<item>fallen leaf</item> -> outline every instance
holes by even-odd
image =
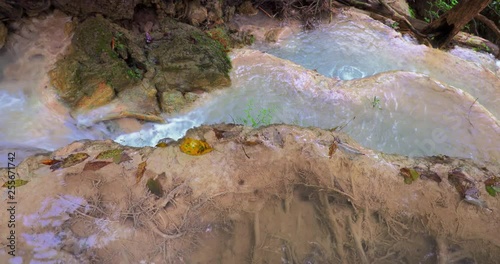
[[[147,165],[146,161],[142,162],[138,165],[138,167],[136,173],[136,184],[141,180],[143,176],[146,169],[146,165]]]
[[[221,130],[214,128],[213,130],[217,139],[221,139],[224,138],[224,134],[226,131]]]
[[[47,165],[52,165],[56,163],[61,162],[61,160],[51,159],[45,159],[41,161],[42,164]]]
[[[414,169],[408,168],[402,168],[400,169],[400,173],[403,177],[406,184],[410,184],[415,181],[420,177],[419,173]]]
[[[63,165],[62,161],[58,161],[60,162],[57,162],[51,165],[50,168],[53,172],[54,171],[61,168],[62,163]]]
[[[245,141],[244,140],[243,145],[248,146],[255,146],[263,143],[261,142],[263,141],[257,140],[255,141]]]
[[[160,142],[155,146],[157,147],[164,148],[168,146],[169,145],[165,142]]]
[[[207,142],[195,139],[189,138],[185,138],[182,142],[179,147],[182,152],[187,154],[196,156],[205,154],[210,152],[213,150],[209,144]]]
[[[331,159],[333,155],[336,151],[338,147],[336,143],[334,142],[330,145],[329,150],[329,154],[328,154]]]
[[[82,162],[88,158],[90,156],[86,153],[77,153],[73,154],[70,154],[68,157],[64,158],[59,167],[60,168],[65,168],[73,166]],[[54,163],[53,167],[55,165]]]
[[[129,161],[133,159],[128,155],[126,153],[122,153],[120,157],[120,159],[118,163],[119,164],[123,162]]]
[[[159,197],[163,196],[163,191],[162,187],[160,183],[157,179],[153,179],[149,178],[146,184],[146,185],[149,190],[152,193]]]
[[[490,195],[494,197],[495,197],[497,193],[500,193],[500,177],[492,176],[494,177],[492,177],[488,179],[484,182],[486,190],[488,193]]]
[[[96,159],[111,159],[115,160],[117,158],[121,158],[121,155],[123,151],[122,149],[110,149],[112,150],[107,150],[102,152],[97,155]]]
[[[440,176],[435,172],[428,169],[424,169],[416,167],[414,169],[420,174],[420,178],[425,179],[432,180],[438,183],[440,183],[442,180]]]
[[[86,164],[85,165],[83,169],[83,171],[96,171],[102,168],[111,163],[112,162],[104,161],[94,161]]]
[[[20,179],[16,179],[13,181],[11,180],[6,182],[1,186],[4,187],[9,187],[13,186],[17,188],[18,187],[22,186],[28,183],[30,181]]]
[[[463,170],[459,168],[455,168],[448,173],[448,180],[456,189],[460,195],[461,199],[466,197],[466,195],[470,196],[477,199],[479,197],[474,197],[471,196],[472,193],[479,195],[479,192],[475,192],[474,190],[478,190],[477,189],[474,182]]]

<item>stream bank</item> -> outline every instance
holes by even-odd
[[[256,263],[285,261],[289,263],[381,263],[410,262],[429,263],[461,261],[469,263],[494,263],[500,256],[500,240],[496,232],[500,218],[499,210],[500,201],[486,193],[484,181],[500,173],[498,164],[475,164],[470,161],[441,156],[413,159],[395,155],[389,155],[363,148],[345,134],[313,128],[279,125],[252,130],[247,127],[231,125],[214,125],[189,130],[186,137],[204,140],[214,150],[201,156],[192,156],[181,152],[178,141],[159,148],[131,148],[108,141],[78,141],[47,155],[33,156],[22,162],[15,170],[29,183],[18,188],[16,215],[17,255],[10,263],[33,261],[62,261],[66,263],[212,263]],[[418,171],[419,175],[411,184],[404,184],[404,169]],[[62,165],[52,167],[41,163],[48,159],[64,160]],[[0,250],[0,259],[8,258],[6,247]],[[1,210],[0,218],[6,221],[9,211]],[[468,190],[469,199],[459,190]]]

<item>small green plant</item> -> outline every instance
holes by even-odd
[[[382,109],[380,105],[380,98],[379,98],[376,96],[375,95],[371,101],[370,99],[370,102],[372,106],[372,108],[378,108],[380,110]]]
[[[243,117],[238,118],[237,120],[247,126],[251,126],[255,128],[271,124],[271,121],[276,108],[263,108],[257,111],[255,110],[255,106],[253,100],[249,100],[246,105],[246,109],[244,110],[245,116]]]
[[[135,66],[127,70],[127,74],[132,78],[137,79],[142,79],[143,75],[143,72]]]
[[[394,29],[398,29],[399,27],[399,23],[397,22],[393,22],[391,25],[392,28]]]
[[[415,10],[414,9],[410,7],[409,9],[409,13],[410,17],[415,18],[416,16]]]

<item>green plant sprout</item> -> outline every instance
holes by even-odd
[[[438,18],[442,14],[448,11],[453,8],[457,3],[458,5],[458,0],[440,0],[436,1],[428,1],[429,6],[428,11],[426,11],[425,21],[429,23]]]
[[[255,109],[253,100],[249,100],[246,105],[246,109],[244,110],[245,116],[243,117],[237,118],[238,121],[242,123],[246,126],[251,126],[255,128],[262,126],[270,125],[273,117],[273,113],[275,112],[275,108],[263,108],[257,111]]]
[[[376,96],[374,96],[372,101],[371,99],[370,102],[372,106],[372,108],[378,108],[380,110],[382,109],[380,105],[380,98],[379,98]]]
[[[133,68],[127,70],[127,74],[132,78],[138,79],[142,79],[143,75],[142,77],[143,72],[141,70],[134,66],[135,67],[131,67]]]

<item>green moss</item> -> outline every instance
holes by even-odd
[[[86,20],[76,28],[75,33],[73,38],[73,42],[75,46],[84,51],[88,55],[92,58],[97,58],[103,53],[110,55],[110,57],[113,52],[111,45],[113,38],[113,30],[110,24],[104,18],[98,17],[94,17]]]
[[[198,67],[201,71],[205,71],[212,67],[216,67],[220,72],[224,72],[228,77],[229,72],[232,67],[230,59],[221,43],[210,38],[206,34],[199,32],[193,32],[192,37],[196,39],[198,43],[196,46],[199,50],[199,52],[205,52],[206,60],[202,60],[198,65]]]

